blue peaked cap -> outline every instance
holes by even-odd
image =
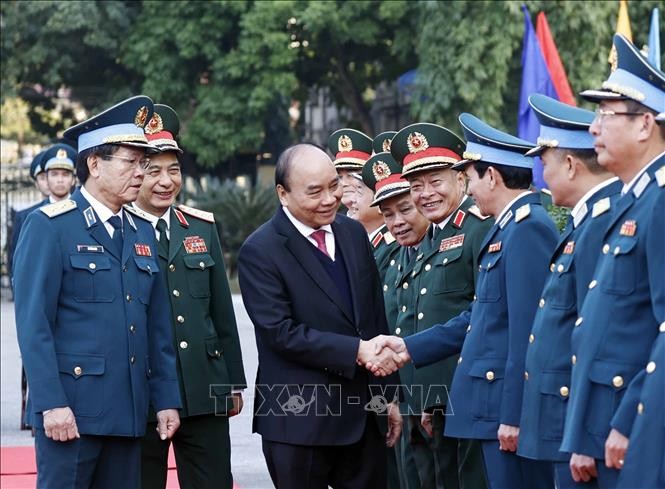
[[[529,103],[535,113],[540,125],[540,132],[536,146],[527,151],[526,155],[531,156],[540,155],[546,148],[593,149],[595,140],[588,130],[595,117],[593,112],[566,104],[541,94],[532,94],[529,98]]]
[[[658,113],[665,112],[665,73],[652,65],[644,55],[624,36],[620,34],[614,34],[614,44],[617,54],[617,69],[612,72],[607,80],[603,82],[600,90],[584,90],[580,95],[588,100],[598,102],[602,100],[624,100],[628,99],[636,101]]]
[[[30,165],[30,176],[34,179],[36,179],[37,175],[44,170],[41,164],[42,160],[45,150],[35,155]]]
[[[495,129],[476,117],[468,113],[463,113],[458,117],[467,141],[466,150],[463,154],[464,159],[454,165],[452,169],[461,170],[470,163],[479,161],[507,166],[533,169],[534,161],[532,157],[525,156],[525,152],[533,147],[532,143]]]
[[[63,169],[72,171],[75,171],[77,153],[75,149],[69,145],[62,143],[57,143],[49,148],[43,153],[42,162],[43,171],[47,171],[50,169]]]

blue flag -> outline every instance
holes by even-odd
[[[650,63],[660,70],[661,67],[661,52],[660,47],[659,24],[659,12],[658,8],[654,8],[652,12],[649,36],[648,39],[648,59]]]
[[[522,80],[520,94],[518,120],[518,137],[522,138],[535,144],[540,132],[540,126],[536,116],[528,102],[528,98],[531,94],[540,93],[559,100],[556,90],[548,69],[526,6],[522,5],[524,13],[524,23],[525,29],[523,41],[522,62]],[[534,165],[533,174],[534,184],[539,188],[547,188],[542,176],[542,165],[538,157]]]

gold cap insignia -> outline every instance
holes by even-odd
[[[148,112],[148,108],[146,106],[142,106],[137,112],[134,121],[135,125],[142,128],[145,126],[146,121]]]
[[[391,147],[391,143],[392,139],[387,138],[383,140],[382,144],[382,148],[384,152],[390,152]]]
[[[155,134],[163,130],[163,122],[161,116],[157,113],[153,113],[152,117],[148,123],[145,127],[145,133],[150,134]]]
[[[413,132],[415,133],[410,133],[407,139],[407,146],[410,153],[415,153],[426,150],[430,146],[425,136],[418,132]]]
[[[67,154],[66,150],[62,149],[59,149],[56,154],[56,158],[59,159],[67,159]]]
[[[338,143],[338,151],[341,152],[348,152],[352,150],[353,146],[352,141],[350,137],[346,135],[343,135],[339,138]]]
[[[372,170],[375,178],[377,182],[381,181],[387,178],[391,175],[391,171],[389,167],[384,161],[378,161],[374,163]]]
[[[463,154],[463,159],[470,160],[478,161],[482,159],[482,155],[478,153],[468,152],[465,151]]]

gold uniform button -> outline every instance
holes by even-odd
[[[532,334],[530,334],[529,339],[529,343],[533,343],[535,340],[535,336]]]
[[[446,265],[448,262],[448,258],[446,258],[443,260],[443,264]]]
[[[662,322],[659,327],[659,331],[662,333],[665,333],[665,322]]]
[[[132,298],[130,294],[127,294],[126,296],[126,300],[129,302],[131,302]]]
[[[602,249],[603,254],[607,254],[608,253],[610,249],[610,245],[609,244],[605,244]]]
[[[425,295],[427,293],[427,289],[426,288],[422,288],[420,292],[421,295]]]
[[[545,302],[544,298],[541,298],[539,302],[539,307],[542,308],[544,307],[545,303]]]
[[[408,282],[404,282],[403,286],[401,287],[405,290],[408,289]]]
[[[575,325],[576,327],[581,325],[583,321],[583,317],[577,317],[579,318],[575,321]]]
[[[79,366],[75,366],[73,370],[73,371],[76,376],[80,376],[82,373],[82,368]]]
[[[427,264],[425,267],[425,271],[427,271],[431,270],[431,264]]]
[[[397,327],[399,328],[396,328],[395,333],[397,335],[401,334],[401,328]]]
[[[175,288],[172,292],[173,296],[178,297],[180,296],[180,291],[176,289]]]
[[[555,268],[555,264],[553,262],[550,266],[550,271],[553,272],[554,272]]]
[[[388,287],[385,283],[383,286],[383,290],[385,293],[388,289]]]
[[[130,325],[129,329],[131,333],[135,333],[136,328],[135,327],[134,325]]]
[[[412,279],[414,276],[415,278],[416,273],[415,269],[411,274]]]
[[[188,347],[188,343],[185,341],[181,341],[179,345],[181,349],[187,349]]]
[[[561,396],[564,397],[568,397],[569,393],[569,388],[566,386],[562,386],[559,390]]]
[[[474,293],[473,300],[474,301],[476,301],[477,297]]]
[[[644,411],[644,404],[641,402],[640,402],[637,407],[637,413],[641,415]]]
[[[564,265],[563,264],[559,264],[557,267],[557,271],[561,273],[564,269]]]
[[[482,271],[482,265],[479,265],[478,269],[480,270],[478,271]]]
[[[131,364],[134,364],[135,362],[135,357],[133,356],[131,356],[129,360]]]
[[[214,350],[214,355],[215,357],[219,357],[221,356],[221,352],[218,350]]]
[[[206,268],[205,267],[205,263],[202,261],[200,262],[199,263],[199,267],[202,269]]]
[[[485,376],[488,381],[493,381],[495,377],[495,375],[493,371],[487,371]]]
[[[524,379],[528,381],[529,377],[528,371],[525,371],[524,374]]]
[[[172,272],[174,272],[176,268],[174,264],[170,264],[169,266],[169,270]]]
[[[471,330],[471,325],[469,324],[466,330],[467,335]]]
[[[88,264],[90,265],[88,265],[91,270],[95,270],[96,268],[96,264],[92,262],[90,263]]]
[[[178,315],[176,319],[178,323],[184,323],[185,320],[183,316],[182,315]]]
[[[399,263],[397,266],[398,271],[401,271],[401,266]]]
[[[597,279],[596,281],[595,279],[591,281],[588,286],[589,289],[593,289],[597,284]]]
[[[571,362],[574,366],[576,363],[576,356],[574,355],[573,354],[571,358]]]
[[[612,383],[615,388],[619,388],[623,386],[624,382],[624,379],[622,378],[623,377],[618,375],[614,377],[613,376]]]
[[[395,265],[395,261],[393,258],[390,262],[390,266],[394,266]]]
[[[459,364],[463,363],[462,362],[462,357],[460,356],[457,362]]]
[[[421,311],[418,315],[418,319],[421,320],[423,319],[424,315]]]
[[[401,310],[402,312],[406,312],[407,308],[405,305],[403,306],[402,306]]]
[[[614,255],[618,255],[620,251],[620,246],[616,246],[613,253]]]
[[[646,372],[649,374],[653,373],[656,369],[656,364],[654,361],[650,361],[647,365],[646,368]]]

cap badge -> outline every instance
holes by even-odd
[[[145,128],[145,132],[152,135],[162,131],[163,129],[163,122],[161,116],[155,112]]]
[[[66,150],[62,149],[59,149],[56,154],[56,158],[59,159],[67,159],[67,154]]]
[[[387,138],[383,140],[382,144],[382,148],[384,152],[390,152],[391,147],[391,143],[392,139]]]
[[[391,175],[391,171],[389,167],[385,162],[381,161],[377,161],[373,166],[372,170],[375,178],[377,182],[383,180],[387,178]]]
[[[424,151],[429,147],[429,143],[424,135],[418,132],[413,132],[415,133],[410,133],[407,139],[407,145],[410,153],[415,153],[419,152]]]
[[[338,143],[338,148],[339,152],[348,152],[352,150],[353,146],[351,138],[346,135],[343,135],[339,138]]]
[[[146,121],[148,113],[148,109],[146,106],[142,106],[137,112],[134,121],[135,125],[142,128],[145,126]]]

